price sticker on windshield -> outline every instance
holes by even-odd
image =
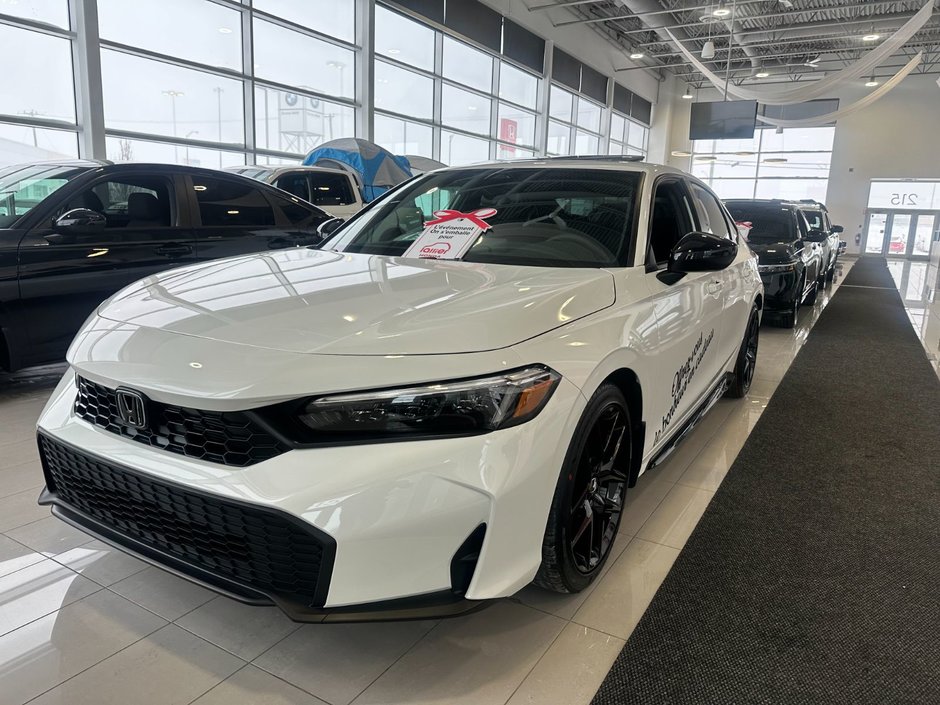
[[[454,210],[438,210],[433,213],[434,219],[424,223],[424,230],[402,256],[405,257],[427,259],[460,259],[472,246],[484,232],[492,227],[486,220],[496,214],[498,210],[491,208],[485,208],[466,213]]]
[[[749,221],[736,221],[735,223],[738,233],[743,239],[747,240],[750,232],[753,228],[753,223]]]

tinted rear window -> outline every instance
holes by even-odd
[[[795,223],[790,208],[771,204],[753,204],[730,201],[725,203],[736,222],[750,222],[753,226],[748,235],[748,240],[761,240],[789,241],[798,239]]]

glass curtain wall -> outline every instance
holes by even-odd
[[[368,121],[358,114],[362,102],[373,105],[373,140],[397,154],[421,155],[456,165],[495,159],[527,158],[543,154],[646,154],[648,128],[590,99],[551,84],[545,75],[381,3],[375,6],[373,81],[369,88],[356,75],[365,55],[358,43],[357,0],[0,0],[0,58],[8,68],[18,66],[28,57],[28,71],[9,71],[0,94],[0,164],[94,155],[117,161],[169,162],[217,168],[247,163],[292,164],[324,141],[359,134]],[[101,88],[103,110],[92,104],[92,124],[83,126],[79,85]],[[85,75],[84,55],[100,55],[100,74]],[[72,26],[81,5],[92,10],[82,29]],[[99,41],[86,49],[80,32],[94,34],[96,14]],[[542,112],[550,89],[549,114]]]
[[[75,34],[71,29],[68,0],[20,0],[0,3],[0,64],[7,67],[0,92],[0,165],[13,163],[67,158],[73,159],[78,156],[78,121],[74,87],[72,57]]]
[[[375,27],[374,141],[396,153],[431,157],[452,166],[489,160],[531,157],[537,154],[538,101],[541,78],[505,59],[476,47],[384,6],[377,4]]]
[[[648,148],[649,128],[628,117],[612,111],[608,153],[612,155],[634,155],[646,158]]]
[[[773,128],[756,130],[753,140],[718,140],[694,141],[690,172],[709,184],[721,198],[812,199],[822,201],[826,199],[835,127],[788,128],[780,132]]]

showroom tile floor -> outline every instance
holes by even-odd
[[[452,620],[348,625],[297,625],[273,608],[248,608],[125,556],[63,524],[35,503],[42,481],[32,434],[34,422],[61,368],[48,368],[0,381],[0,705],[25,703],[75,705],[196,703],[200,705],[397,703],[578,704],[590,699],[663,580],[831,294],[827,293],[793,331],[763,326],[757,376],[751,396],[741,401],[723,400],[664,465],[644,476],[630,493],[618,543],[602,578],[580,595],[559,596],[531,587],[476,614]],[[912,294],[909,302],[915,327],[928,332],[936,365],[940,306]],[[902,264],[899,281],[906,286],[920,271]]]

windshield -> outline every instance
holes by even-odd
[[[38,165],[20,165],[0,170],[0,228],[8,228],[42,201],[74,178],[84,173],[86,169],[70,166],[36,164]]]
[[[594,267],[623,266],[635,237],[634,216],[642,173],[621,170],[505,167],[498,166],[448,170],[420,177],[381,199],[342,229],[325,248],[340,251],[402,257],[411,246],[444,210],[465,214],[480,211],[488,227],[459,258],[463,261],[557,267]]]
[[[763,240],[778,242],[789,242],[798,239],[796,231],[796,224],[789,208],[767,204],[744,204],[731,201],[725,203],[735,221],[740,223],[749,221],[753,226],[747,234],[748,241]]]

